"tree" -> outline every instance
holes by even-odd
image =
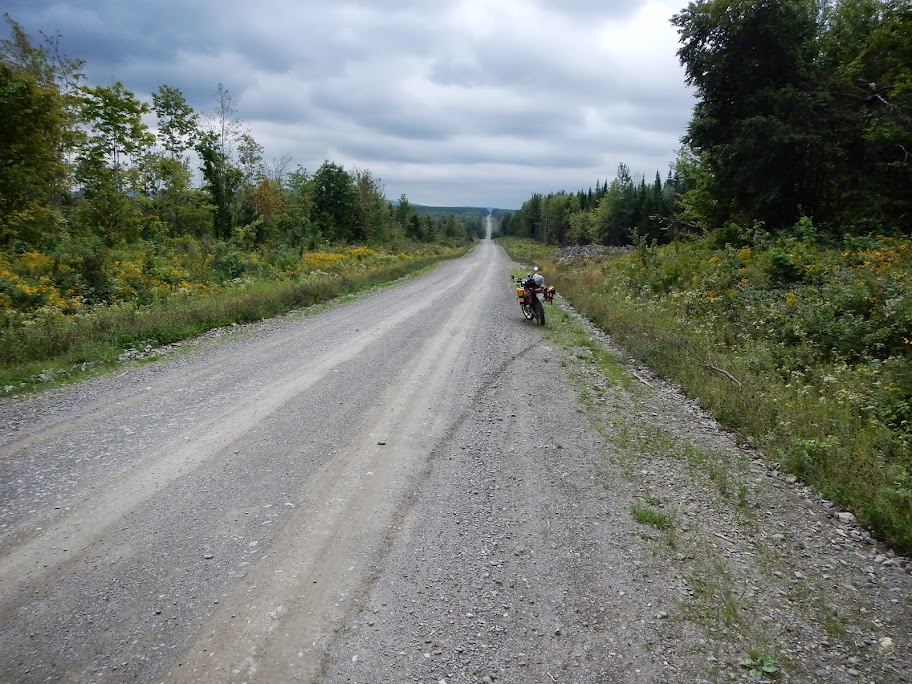
[[[152,108],[157,117],[157,134],[159,141],[172,159],[181,159],[192,147],[198,135],[198,116],[193,109],[186,101],[181,90],[162,84],[157,91],[152,94]]]
[[[405,194],[400,194],[394,213],[394,220],[398,228],[414,239],[417,236],[409,235],[410,222],[410,218],[413,211]]]
[[[266,175],[266,169],[263,160],[263,156],[264,148],[254,139],[250,133],[244,133],[239,136],[237,151],[239,166],[243,174],[245,182],[249,183],[253,183],[258,177]]]
[[[0,41],[0,244],[8,244],[13,241],[34,246],[55,239],[64,229],[60,208],[68,187],[66,157],[74,142],[74,126],[77,101],[75,94],[81,74],[82,61],[69,59],[59,49],[59,36],[42,35],[43,42],[37,45],[20,25],[5,14],[11,37]]]
[[[593,211],[582,211],[571,216],[567,238],[570,244],[575,244],[580,245],[593,243],[597,238],[598,234],[598,230],[594,223],[595,215]]]
[[[390,211],[383,183],[368,170],[355,168],[353,172],[354,182],[357,189],[359,208],[359,225],[355,238],[363,240],[383,240],[387,235],[390,222]]]
[[[59,142],[59,155],[62,159],[78,145],[81,139],[80,134],[76,127],[79,121],[82,103],[82,95],[80,83],[84,77],[82,71],[84,60],[71,58],[64,53],[61,47],[61,37],[59,33],[52,36],[41,32],[42,43],[38,44],[5,12],[4,17],[10,28],[11,38],[0,40],[0,51],[3,61],[7,62],[15,71],[29,74],[40,87],[55,90],[59,95],[68,130]]]
[[[77,161],[77,178],[84,190],[83,211],[84,224],[89,230],[97,229],[104,234],[109,242],[125,239],[130,240],[137,236],[139,227],[133,204],[126,194],[127,185],[135,179],[129,176],[133,158],[144,152],[154,140],[141,116],[149,111],[149,106],[140,101],[118,81],[112,86],[83,87],[82,120],[86,128],[84,142]],[[134,192],[139,184],[133,183]]]
[[[570,219],[572,214],[580,211],[580,200],[578,194],[570,195],[565,192],[561,192],[550,195],[543,200],[541,210],[541,233],[548,244],[566,244],[568,233],[571,226]]]
[[[717,198],[718,214],[708,218],[719,225],[727,220],[760,221],[774,227],[790,225],[805,211],[816,212],[822,205],[821,170],[831,165],[829,139],[824,121],[826,99],[821,92],[815,66],[818,7],[816,0],[697,0],[671,20],[678,28],[682,45],[677,53],[686,70],[687,82],[696,87],[699,98],[685,140],[699,156],[712,181],[711,193]]]
[[[829,78],[828,87],[831,103],[829,126],[839,133],[839,164],[829,171],[835,190],[836,212],[845,223],[883,230],[898,227],[912,234],[912,135],[912,27],[912,6],[901,0],[842,0],[827,8],[821,44],[821,62]]]
[[[313,176],[314,218],[324,236],[331,240],[349,241],[356,235],[359,211],[358,193],[355,187],[353,177],[341,166],[326,160]]]
[[[311,220],[311,215],[313,206],[312,185],[312,178],[305,169],[299,166],[282,181],[283,195],[283,200],[278,207],[275,218],[275,225],[276,233],[280,240],[297,248],[305,244],[311,249],[315,248],[319,240],[319,236]]]
[[[218,150],[221,156],[226,159],[232,159],[235,147],[241,136],[241,128],[240,121],[237,115],[237,102],[223,84],[219,83],[213,96],[216,106],[214,113],[209,118],[209,128],[215,134],[218,145]]]
[[[257,206],[256,190],[261,186],[262,193],[261,200],[272,194],[272,184],[268,182],[263,155],[264,149],[252,136],[248,131],[239,135],[237,146],[238,167],[242,176],[242,181],[235,195],[233,213],[237,226],[248,226],[256,224],[255,233],[255,242],[261,242],[266,238],[263,222],[258,220],[260,213]],[[268,207],[272,205],[272,201],[264,201],[262,207]]]
[[[157,153],[149,159],[151,181],[162,184],[160,193],[156,187],[155,194],[160,196],[162,214],[166,219],[173,234],[183,234],[193,231],[199,212],[195,209],[188,211],[191,205],[189,191],[192,176],[186,155],[198,139],[198,116],[187,102],[180,90],[163,84],[152,95],[152,108],[157,118],[157,139],[166,152],[166,157]]]
[[[218,135],[212,131],[207,131],[200,134],[196,149],[201,161],[204,183],[203,188],[210,196],[213,207],[213,235],[224,240],[230,239],[234,225],[232,210],[235,195],[243,180],[243,174],[222,153]]]
[[[61,142],[66,130],[66,120],[58,91],[52,86],[43,86],[28,72],[15,69],[5,61],[0,63],[0,244],[8,244],[14,240],[35,246],[42,238],[42,234],[53,221],[49,220],[48,206],[55,194],[62,191],[65,174],[65,168],[59,153]]]
[[[141,117],[149,111],[149,107],[135,98],[134,94],[124,88],[120,81],[111,86],[83,87],[82,121],[88,128],[84,155],[104,161],[114,173],[115,185],[119,191],[123,189],[122,169],[130,163],[131,157],[152,144],[153,138]]]
[[[209,193],[214,207],[213,214],[213,231],[216,236],[225,240],[230,239],[235,222],[235,203],[238,191],[244,181],[244,174],[234,163],[233,158],[235,147],[240,138],[240,123],[236,114],[236,103],[223,84],[219,83],[214,96],[216,107],[215,113],[208,120],[208,129],[200,133],[196,148],[202,164],[201,168],[204,179],[204,189]]]
[[[518,232],[516,234],[521,237],[536,238],[541,222],[541,208],[543,197],[540,193],[534,193],[531,197],[520,209],[515,226]]]

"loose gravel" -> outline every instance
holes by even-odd
[[[546,329],[523,320],[507,278],[513,263],[488,242],[473,254],[419,279],[311,317],[292,316],[215,335],[193,351],[42,395],[0,402],[0,681],[422,682],[912,682],[912,564],[876,542],[847,512],[817,496],[724,430],[694,401],[635,362],[561,300],[549,309]],[[585,329],[594,343],[580,348],[574,328]]]

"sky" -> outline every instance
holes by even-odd
[[[405,194],[413,204],[516,209],[533,194],[586,189],[614,176],[620,162],[651,181],[658,170],[664,178],[689,121],[694,101],[676,54],[678,35],[668,19],[686,5],[684,0],[256,0],[5,0],[5,11],[31,35],[59,33],[65,54],[84,60],[88,85],[111,85],[117,80],[147,103],[161,83],[180,89],[195,110],[207,116],[215,112],[214,93],[221,82],[236,103],[238,119],[263,148],[268,165],[284,157],[313,173],[326,159],[350,169],[365,169],[381,180],[390,199]]]

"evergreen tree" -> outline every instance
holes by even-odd
[[[791,225],[803,212],[820,207],[820,169],[829,166],[830,141],[824,121],[825,98],[821,95],[815,65],[818,7],[816,0],[697,0],[671,20],[679,29],[682,44],[678,52],[686,71],[688,83],[696,87],[699,99],[685,140],[700,156],[702,168],[707,172],[717,214],[709,218],[719,224],[728,220],[761,221],[772,227]]]

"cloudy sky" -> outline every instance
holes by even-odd
[[[286,155],[312,172],[325,160],[369,170],[382,180],[391,199],[405,193],[412,203],[446,206],[466,205],[517,209],[531,194],[593,187],[597,179],[612,178],[620,161],[651,180],[658,169],[664,177],[689,119],[693,101],[676,56],[677,34],[668,19],[687,3],[683,0],[274,0],[4,0],[5,10],[31,34],[60,32],[66,53],[85,60],[90,85],[109,85],[117,80],[143,100],[162,83],[181,89],[197,112],[212,113],[217,84],[222,82],[237,103],[237,115],[264,149],[267,162]]]

